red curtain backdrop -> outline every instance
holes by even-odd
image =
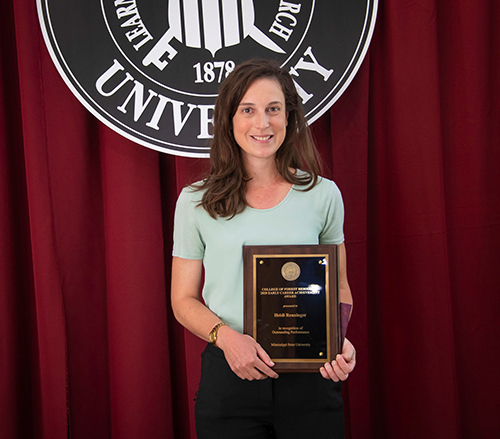
[[[356,78],[332,109],[312,126],[329,176],[335,180],[342,190],[346,208],[345,226],[349,275],[355,306],[348,335],[357,348],[358,366],[344,387],[347,437],[355,439],[468,438],[500,438],[499,396],[500,234],[500,3],[496,0],[380,0],[376,29],[369,52]],[[168,302],[173,208],[180,188],[206,171],[206,160],[173,157],[150,150],[124,139],[93,118],[69,91],[51,62],[40,32],[34,0],[4,0],[0,21],[0,425],[1,438],[85,439],[194,438],[193,409],[203,343],[187,333],[175,322]]]

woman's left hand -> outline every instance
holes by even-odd
[[[356,363],[356,352],[354,346],[346,337],[341,354],[337,355],[336,359],[320,368],[320,372],[323,378],[332,380],[336,382],[346,380],[355,367]]]

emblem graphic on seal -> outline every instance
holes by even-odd
[[[311,123],[322,115],[336,101],[352,80],[366,54],[375,23],[378,0],[295,0],[90,0],[85,2],[74,0],[37,0],[38,14],[46,45],[57,68],[67,85],[84,106],[102,122],[124,136],[146,147],[175,155],[199,157],[208,155],[212,128],[213,108],[219,85],[238,63],[252,57],[274,58],[291,73],[302,100],[307,119]]]
[[[295,281],[300,276],[301,272],[301,270],[298,264],[294,262],[287,262],[282,266],[281,273],[283,278],[288,281]]]

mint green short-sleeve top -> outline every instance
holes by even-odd
[[[298,186],[293,185],[288,194],[277,206],[267,209],[257,209],[246,207],[244,211],[231,219],[223,218],[214,219],[198,204],[202,196],[202,191],[195,191],[188,187],[183,189],[178,199],[175,212],[173,256],[188,259],[202,259],[205,271],[205,278],[202,294],[206,305],[223,321],[239,332],[243,332],[243,262],[242,253],[244,245],[286,245],[317,244],[341,244],[344,240],[343,227],[344,211],[341,193],[333,181],[320,177],[317,184],[309,192]]]

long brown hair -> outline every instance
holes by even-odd
[[[205,190],[200,204],[214,219],[218,216],[230,218],[243,211],[247,205],[245,194],[249,177],[244,166],[240,148],[233,137],[232,120],[243,97],[248,89],[257,79],[266,78],[275,79],[280,85],[285,97],[285,105],[288,116],[288,122],[285,139],[276,154],[275,160],[278,172],[287,182],[297,185],[304,186],[304,190],[309,190],[317,183],[320,166],[320,159],[302,109],[301,102],[293,81],[287,71],[281,68],[276,61],[265,59],[253,59],[240,64],[228,76],[222,84],[215,104],[214,117],[214,137],[211,145],[210,158],[211,169],[208,177],[195,187],[196,190]],[[297,173],[296,169],[303,169],[306,173]]]

